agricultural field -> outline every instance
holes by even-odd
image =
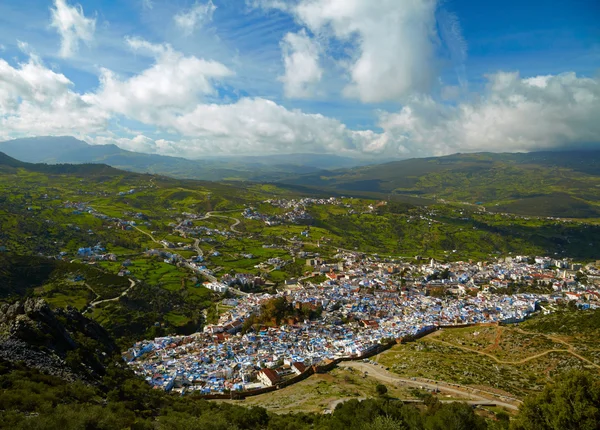
[[[309,270],[299,252],[315,253],[332,263],[340,249],[353,250],[393,258],[431,257],[441,260],[479,259],[514,254],[569,256],[584,261],[594,256],[592,244],[600,240],[600,228],[596,220],[562,220],[489,213],[474,205],[438,204],[423,206],[392,200],[385,202],[362,198],[337,197],[339,204],[309,205],[304,208],[311,218],[300,224],[286,223],[270,226],[262,221],[243,218],[242,211],[250,207],[267,216],[280,215],[286,210],[266,202],[270,199],[300,200],[305,197],[331,197],[322,193],[311,195],[292,187],[272,184],[218,183],[184,180],[125,172],[99,165],[49,166],[18,163],[14,166],[0,166],[0,255],[11,256],[1,264],[7,279],[5,299],[34,294],[46,298],[52,306],[71,306],[84,310],[93,301],[101,302],[87,312],[116,334],[129,338],[157,335],[172,332],[187,333],[202,327],[206,315],[216,316],[213,303],[218,297],[202,286],[206,276],[179,264],[165,262],[164,256],[148,256],[151,249],[188,259],[200,254],[207,269],[217,278],[238,273],[263,276],[269,290],[279,287],[288,279],[301,277]],[[92,268],[103,276],[84,275],[80,280],[71,270],[58,277],[44,273],[48,258],[88,270]],[[79,249],[98,247],[112,258],[98,261],[79,255]],[[188,237],[177,230],[177,225],[191,216],[191,226],[209,229]],[[24,269],[26,273],[44,272],[41,280],[25,285],[17,280]],[[30,258],[37,257],[21,268],[9,258]],[[120,297],[133,279],[136,285],[125,297]],[[583,354],[594,360],[594,350]],[[436,348],[451,347],[438,342]]]

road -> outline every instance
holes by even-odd
[[[235,221],[230,227],[231,231],[239,234],[243,233],[235,228],[242,222],[237,218],[231,217],[223,215],[216,215],[214,214],[219,213],[238,212],[240,210],[231,210],[229,211],[214,211],[208,212],[201,218],[199,218],[200,220],[207,219],[212,217],[219,218],[234,220]]]
[[[340,363],[339,366],[344,367],[354,368],[364,372],[368,372],[368,375],[377,379],[385,383],[397,383],[418,388],[422,387],[431,390],[439,389],[442,393],[454,395],[460,397],[469,397],[472,399],[463,401],[472,404],[478,404],[493,405],[507,408],[513,410],[518,410],[518,406],[520,402],[516,399],[506,400],[498,400],[499,395],[468,387],[463,387],[456,384],[450,384],[440,381],[423,380],[421,379],[415,380],[401,377],[382,368],[378,365],[368,363],[353,361]]]
[[[203,252],[199,245],[200,241],[201,240],[197,238],[194,242],[194,248],[198,255],[198,256],[203,257]]]
[[[182,257],[178,255],[184,263],[185,267],[193,271],[201,274],[211,282],[218,282],[218,279],[207,270],[198,268],[193,266],[189,263]],[[233,232],[242,233],[236,230],[235,231],[235,227],[240,224],[240,220],[231,217],[216,215],[214,215],[214,212],[207,212],[205,216],[199,219],[206,219],[212,217],[219,217],[223,218],[232,219],[236,222],[229,227]],[[194,248],[199,256],[203,256],[203,252],[199,246],[200,240],[195,238],[194,244]],[[141,229],[136,226],[133,226],[135,229],[149,237],[154,242],[160,244],[160,242],[154,238],[151,234]],[[235,288],[229,287],[229,290],[235,294],[242,296],[248,296],[249,294]]]
[[[108,299],[98,300],[100,296],[89,286],[87,287],[97,295],[96,299],[88,304],[86,308],[82,313],[85,314],[91,309],[98,305],[103,303],[117,301],[121,298],[125,296],[135,287],[137,283],[133,279],[129,279],[130,285],[126,290],[116,297]]]

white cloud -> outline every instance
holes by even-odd
[[[148,10],[152,10],[154,6],[152,0],[142,0],[142,6],[143,8]]]
[[[496,151],[527,151],[560,148],[600,142],[600,80],[578,77],[573,72],[551,76],[541,76],[523,79],[516,73],[500,73],[488,76],[487,91],[477,100],[460,103],[454,106],[441,104],[426,96],[416,97],[398,113],[382,113],[380,125],[385,131],[387,144],[377,151],[391,153],[408,151],[412,155],[442,155],[457,152]]]
[[[44,66],[32,53],[28,62],[13,66],[0,58],[0,128],[3,136],[44,135],[74,135],[98,143],[113,143],[130,150],[190,157],[221,153],[244,154],[310,152],[354,155],[403,156],[442,155],[457,152],[493,151],[525,151],[600,143],[600,80],[581,77],[571,73],[523,78],[517,73],[499,73],[489,76],[485,92],[473,99],[446,105],[426,95],[413,96],[399,112],[380,112],[379,125],[382,131],[352,130],[339,120],[287,108],[267,99],[246,97],[229,104],[207,103],[206,96],[215,93],[217,85],[233,73],[220,63],[181,54],[168,45],[154,45],[140,39],[131,39],[127,42],[136,51],[154,58],[154,64],[134,76],[123,78],[108,70],[101,71],[99,89],[85,94],[76,93],[69,78]],[[121,118],[145,124],[144,130],[159,131],[173,137],[155,140],[139,132],[112,134],[109,124]]]
[[[54,8],[51,8],[51,26],[57,30],[61,37],[61,44],[60,55],[63,57],[70,57],[77,51],[80,39],[87,43],[92,42],[95,30],[96,19],[86,18],[81,5],[69,6],[65,0],[54,0]]]
[[[0,128],[13,133],[31,135],[58,134],[72,134],[91,133],[103,130],[108,120],[108,115],[102,110],[86,101],[86,97],[72,91],[72,82],[66,77],[43,66],[37,57],[31,56],[29,61],[14,67],[0,58]]]
[[[197,58],[192,56],[188,57],[172,49],[171,45],[154,45],[139,39],[129,39],[128,43],[133,48],[150,54],[156,57],[155,64],[139,74],[127,79],[120,79],[111,70],[103,69],[100,78],[100,90],[92,96],[96,104],[111,112],[121,114],[125,116],[148,124],[161,125],[165,123],[164,118],[172,115],[184,113],[193,109],[204,95],[215,94],[214,81],[233,75],[227,67],[220,63]]]
[[[440,30],[440,34],[446,45],[457,76],[457,79],[462,89],[466,89],[468,86],[465,63],[467,58],[467,44],[462,35],[462,30],[457,16],[442,9],[438,11],[438,26]]]
[[[174,20],[178,27],[180,27],[184,33],[188,35],[192,34],[197,27],[202,25],[207,22],[210,22],[217,7],[210,0],[206,4],[196,3],[191,9],[179,13],[174,16]]]
[[[350,130],[340,121],[317,114],[307,114],[297,110],[290,110],[272,101],[261,98],[244,98],[233,104],[224,105],[210,104],[200,104],[190,113],[173,118],[172,128],[184,136],[184,153],[201,156],[206,151],[213,153],[217,147],[222,152],[237,153],[329,152],[359,153],[369,144],[374,133],[370,132],[358,132]],[[183,149],[176,145],[177,150]]]
[[[375,6],[371,0],[300,0],[296,2],[289,2],[266,0],[255,0],[248,3],[252,7],[274,8],[291,13],[302,24],[321,37],[337,40],[355,45],[348,60],[339,62],[346,68],[349,75],[350,84],[344,90],[345,95],[369,103],[398,100],[416,92],[427,91],[435,74],[434,52],[439,41],[437,35],[435,13],[438,0],[380,0]]]
[[[319,45],[308,36],[304,29],[298,33],[287,33],[281,43],[285,69],[285,75],[279,78],[284,84],[285,96],[292,98],[306,98],[313,95],[315,84],[321,80],[322,76],[322,70],[319,64]]]

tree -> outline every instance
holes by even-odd
[[[464,403],[456,403],[444,404],[431,411],[431,414],[426,417],[426,423],[425,428],[429,430],[462,430],[466,429],[473,430],[485,430],[487,427],[485,419],[475,414],[472,407]]]
[[[555,383],[548,385],[541,393],[527,397],[522,405],[517,419],[510,428],[514,430],[587,430],[598,429],[600,424],[600,382],[592,377],[589,373],[577,370],[573,370],[557,378]]]
[[[378,395],[383,396],[388,392],[388,390],[386,386],[382,384],[378,384],[376,387],[376,391]]]
[[[401,421],[396,420],[388,416],[378,416],[373,421],[362,426],[361,430],[405,430],[406,428]]]
[[[587,284],[588,280],[588,278],[586,274],[579,270],[575,276],[575,281],[582,284]]]

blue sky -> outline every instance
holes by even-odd
[[[600,136],[596,118],[600,117],[600,4],[596,1],[523,1],[349,0],[124,0],[120,1],[12,0],[0,2],[0,139],[37,135],[72,135],[94,144],[113,143],[127,149],[197,158],[207,154],[239,154],[312,152],[379,158],[438,155],[461,151],[524,151],[598,143]]]

